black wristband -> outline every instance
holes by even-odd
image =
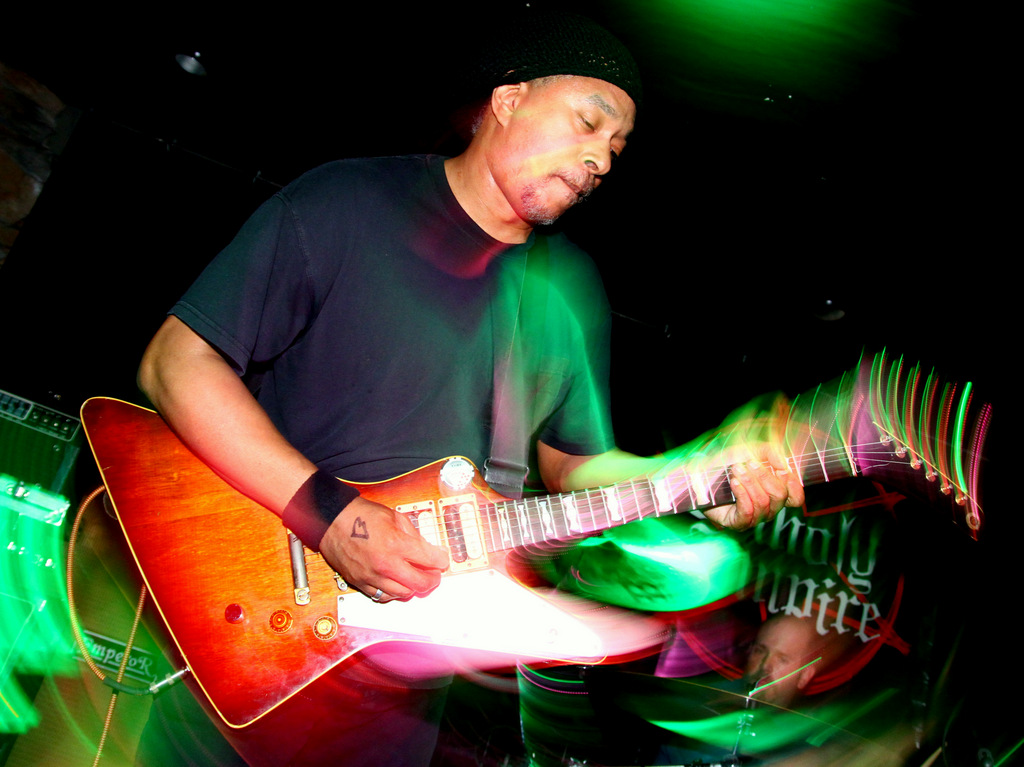
[[[329,526],[348,504],[360,495],[356,489],[338,480],[326,471],[318,470],[306,480],[290,500],[282,514],[282,523],[290,530],[308,547],[314,551],[319,551],[319,546]]]

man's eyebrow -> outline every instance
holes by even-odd
[[[589,96],[584,99],[589,103],[595,105],[610,117],[614,118],[618,117],[618,112],[599,94],[596,93]]]

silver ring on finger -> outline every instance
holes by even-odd
[[[373,602],[379,602],[384,594],[381,588],[377,588],[376,592],[370,597]]]

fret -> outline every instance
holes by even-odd
[[[542,531],[537,512],[537,499],[529,498],[517,502],[517,507],[520,523],[523,527],[523,533],[524,543],[528,543],[535,544],[543,541]]]
[[[591,497],[591,503],[593,507],[597,503],[596,508],[602,518],[602,522],[597,522],[597,514],[595,514],[595,530],[599,530],[608,529],[614,526],[615,520],[612,510],[608,503],[604,492],[599,488]]]
[[[536,499],[537,515],[541,532],[541,536],[543,540],[550,540],[555,538],[556,534],[548,502],[542,498]]]
[[[817,455],[821,472],[821,476],[825,482],[830,481],[827,464],[826,465],[824,452],[815,446],[815,451]]]
[[[488,520],[488,528],[489,541],[488,551],[495,552],[505,550],[507,547],[502,519],[499,509],[500,503],[494,503],[487,507],[486,515]]]
[[[550,501],[547,497],[539,497],[532,499],[532,509],[531,524],[535,531],[535,541],[542,542],[557,539],[557,529],[551,516]]]
[[[701,470],[689,475],[689,481],[688,485],[691,501],[690,507],[695,508],[708,507],[710,503],[712,493],[705,475]]]
[[[709,499],[707,505],[711,507],[730,504],[736,501],[735,497],[732,493],[729,481],[730,475],[730,468],[726,467],[717,473],[713,484],[709,483]]]
[[[512,538],[511,524],[508,513],[508,503],[504,502],[496,505],[499,526],[501,534],[501,548],[512,548],[515,544]]]
[[[553,497],[541,497],[537,499],[537,512],[543,539],[546,541],[555,540],[565,537],[564,529],[560,530],[554,515],[553,502]]]
[[[504,504],[504,510],[508,525],[509,536],[512,546],[521,546],[524,542],[521,529],[516,511],[516,503],[513,501],[509,501]]]
[[[620,510],[618,494],[616,486],[611,486],[598,489],[604,499],[604,505],[606,512],[606,517],[608,517],[609,527],[615,522],[622,522],[622,515]]]
[[[536,542],[541,542],[552,539],[553,535],[549,532],[550,522],[550,513],[547,507],[548,503],[546,498],[538,497],[531,500],[531,527],[534,532],[534,538]]]
[[[675,512],[675,501],[670,487],[668,478],[664,477],[660,477],[652,481],[653,490],[655,501],[655,509],[658,514],[665,513],[670,514]]]
[[[492,553],[500,550],[500,543],[495,536],[496,506],[492,504],[480,506],[479,515],[486,551]]]
[[[533,543],[535,541],[525,503],[521,501],[516,501],[513,506],[516,516],[516,522],[519,528],[520,538],[520,542],[523,546],[528,542]]]
[[[566,537],[572,537],[574,534],[569,525],[569,520],[563,507],[563,496],[557,495],[550,498],[552,513],[555,520],[556,528],[560,530],[562,535]]]
[[[652,516],[659,516],[659,500],[656,495],[655,488],[651,480],[645,476],[632,481],[634,498],[636,498],[637,508],[637,515],[639,519],[644,519]]]
[[[579,514],[576,505],[575,493],[566,493],[558,496],[562,507],[564,516],[566,520],[566,525],[568,533],[582,533],[583,529],[579,518]]]
[[[532,543],[543,543],[547,538],[538,498],[531,498],[526,500],[523,504],[527,522],[530,532],[530,538]]]
[[[651,516],[659,516],[658,501],[655,494],[653,485],[649,478],[644,477],[637,481],[644,498],[644,502],[643,506],[644,510],[642,516],[645,518]]]
[[[630,521],[634,519],[634,514],[636,519],[643,519],[645,515],[644,510],[645,506],[638,494],[637,489],[637,482],[631,479],[628,483],[633,505],[634,513],[632,514],[627,513],[625,516],[626,521]]]
[[[542,518],[543,520],[545,512],[550,522],[550,533],[546,532],[546,536],[549,539],[559,539],[571,536],[566,519],[560,503],[560,496],[554,495],[541,500],[542,506]],[[549,527],[545,526],[545,530],[547,531]]]
[[[577,500],[583,502],[580,517],[582,532],[589,533],[604,529],[610,526],[610,521],[607,517],[607,510],[601,500],[600,492],[590,489],[574,493]],[[597,519],[597,512],[603,512],[601,520]],[[598,503],[595,509],[595,497]]]
[[[585,494],[584,498],[587,503],[587,513],[584,518],[584,532],[592,532],[606,528],[611,526],[611,520],[608,519],[608,511],[605,507],[600,492],[590,489]]]

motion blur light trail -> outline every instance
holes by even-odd
[[[23,733],[38,723],[38,717],[15,674],[70,674],[76,670],[69,633],[69,611],[63,575],[64,552],[61,526],[69,503],[62,497],[34,485],[27,485],[8,475],[0,474],[0,531],[4,544],[0,556],[0,709],[0,732]]]
[[[651,11],[660,15],[664,23],[658,27],[667,38],[661,44],[679,52],[684,61],[677,71],[685,72],[691,98],[736,106],[746,102],[750,108],[776,101],[779,117],[791,117],[795,102],[837,103],[863,79],[866,66],[899,50],[899,25],[912,14],[905,5],[878,0],[812,3],[793,0],[667,0]]]

